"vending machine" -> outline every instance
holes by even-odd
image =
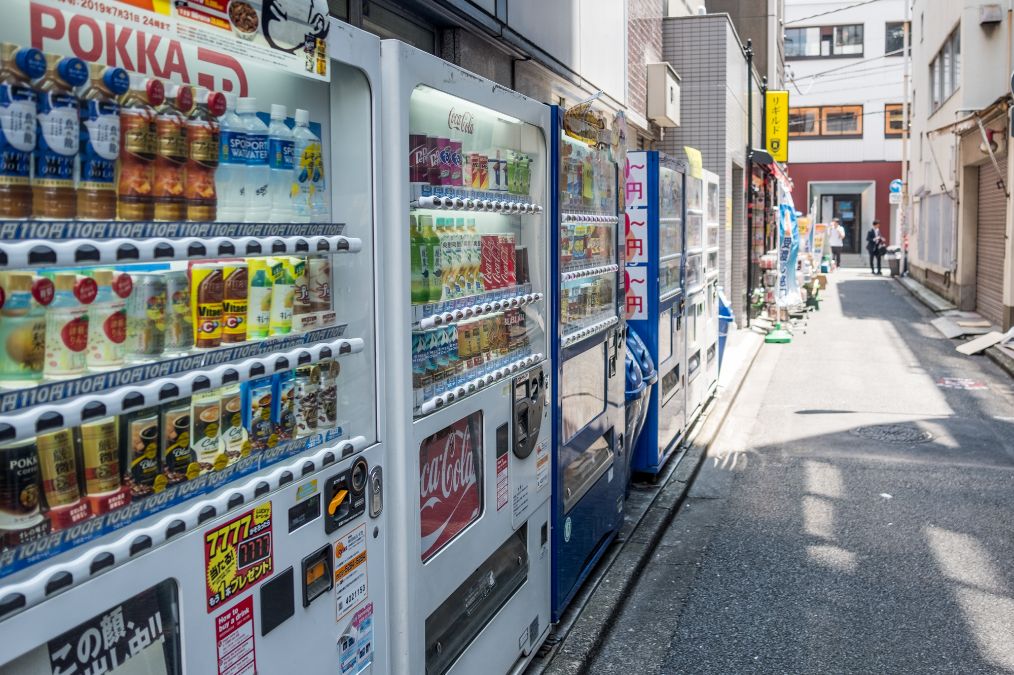
[[[556,622],[623,523],[627,450],[625,444],[624,387],[625,340],[620,307],[620,256],[617,209],[617,170],[608,141],[609,129],[587,124],[584,114],[565,113],[554,105],[551,146],[558,148],[552,169],[553,221],[552,267],[554,327],[552,342],[555,416],[553,432],[553,617]]]
[[[626,204],[626,265],[627,285],[626,310],[628,326],[642,338],[658,370],[659,382],[650,395],[646,422],[636,447],[632,449],[631,467],[634,472],[652,475],[658,474],[678,447],[686,426],[686,329],[684,315],[684,261],[686,257],[684,223],[688,216],[684,209],[686,165],[656,151],[639,151],[627,153]]]
[[[75,3],[35,0],[10,6],[1,29],[3,162],[0,184],[0,388],[0,674],[80,673],[388,673],[385,510],[384,379],[375,339],[383,332],[377,310],[376,252],[380,41],[328,18],[324,2],[293,2],[286,16],[272,3],[247,0],[224,3]]]
[[[387,409],[391,445],[397,449],[387,469],[392,633],[392,671],[404,675],[439,673],[504,673],[523,669],[548,632],[550,617],[550,513],[553,380],[548,360],[549,209],[550,108],[398,41],[382,42],[385,157],[385,232]]]
[[[705,378],[704,399],[709,400],[717,388],[718,377],[719,283],[719,262],[721,258],[719,251],[719,228],[720,196],[718,175],[709,171],[704,171],[705,190],[704,194],[705,230],[705,310],[704,333],[705,357]]]
[[[706,325],[707,317],[705,221],[705,182],[703,173],[699,169],[688,171],[686,178],[685,274],[686,314],[686,411],[685,424],[688,428],[697,418],[703,407],[708,389],[706,370]]]

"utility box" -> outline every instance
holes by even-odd
[[[676,127],[680,125],[680,77],[668,62],[647,64],[647,115],[649,119],[661,127]]]

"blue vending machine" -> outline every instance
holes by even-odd
[[[628,324],[645,342],[658,370],[659,380],[650,397],[647,421],[632,455],[632,472],[656,475],[678,446],[686,425],[686,367],[684,305],[685,216],[684,199],[687,166],[656,151],[638,151],[627,154],[626,199],[626,317]]]
[[[552,601],[553,621],[557,620],[622,524],[627,454],[625,450],[625,339],[619,304],[620,242],[618,238],[617,169],[608,142],[609,130],[568,131],[563,110],[555,107],[552,146],[556,150],[552,172],[555,195],[553,221],[557,226],[551,255],[555,280],[552,310],[557,318],[552,345],[556,413],[553,426]]]

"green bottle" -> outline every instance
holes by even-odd
[[[431,303],[441,301],[443,289],[443,270],[440,238],[433,226],[433,217],[429,215],[419,215],[419,224],[429,253],[430,267],[428,290],[428,299]]]
[[[411,272],[411,304],[424,304],[429,302],[430,256],[428,243],[419,227],[417,215],[410,215],[410,250]]]
[[[248,339],[263,339],[268,337],[270,333],[270,325],[272,290],[271,279],[266,259],[260,258],[251,258],[248,263],[247,334]]]

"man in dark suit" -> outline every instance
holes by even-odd
[[[873,223],[872,229],[868,231],[866,238],[867,241],[866,246],[870,256],[871,273],[881,276],[882,259],[885,241],[880,231],[879,225],[880,221],[875,219]]]

